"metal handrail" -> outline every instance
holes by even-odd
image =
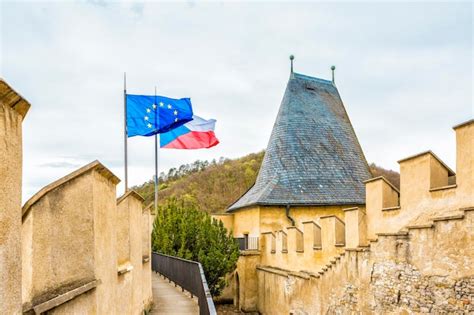
[[[217,315],[216,311],[201,264],[197,262],[154,252],[152,254],[152,270],[161,274],[198,298],[198,300],[200,315]]]
[[[240,250],[258,250],[259,248],[259,238],[257,237],[236,237],[238,238],[234,238],[238,244]]]

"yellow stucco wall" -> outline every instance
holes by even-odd
[[[259,224],[260,220],[260,211],[259,207],[255,207],[248,209],[240,210],[236,211],[233,215],[234,220],[233,225],[233,233],[234,237],[243,237],[244,234],[248,234],[253,237],[258,237],[260,233],[260,228]]]
[[[460,207],[468,207],[474,203],[474,180],[473,182],[474,174],[474,120],[472,120],[461,126],[455,128],[456,136],[456,152],[457,188],[457,193],[460,197],[459,204]]]
[[[118,178],[96,161],[56,181],[42,189],[25,203],[22,210],[23,223],[22,254],[24,258],[22,266],[23,286],[23,303],[26,310],[46,302],[58,295],[63,294],[95,280],[99,281],[96,288],[55,308],[53,312],[60,314],[69,313],[85,313],[114,314],[116,301],[117,273],[116,213],[115,188]]]
[[[151,255],[151,235],[152,229],[150,229],[151,221],[151,217],[150,213],[149,208],[143,210],[142,215],[142,273],[142,301],[144,309],[150,309],[152,302],[153,304],[152,285]]]
[[[48,292],[53,292],[62,288],[74,287],[95,279],[95,255],[91,254],[95,252],[94,226],[93,183],[93,174],[90,172],[82,176],[74,178],[66,185],[60,186],[48,193],[28,208],[28,212],[24,216],[22,245],[23,249],[23,302],[36,304],[48,300]]]
[[[126,193],[117,200],[117,221],[116,225],[117,243],[117,265],[118,269],[117,278],[117,296],[116,313],[132,314],[133,310],[132,297],[133,266],[131,262],[131,230],[136,227],[132,225],[131,210],[135,203],[136,196],[131,193]]]
[[[141,314],[143,310],[143,274],[142,251],[142,203],[135,199],[132,199],[130,205],[130,221],[131,229],[130,240],[131,248],[130,261],[133,267],[132,274],[132,302],[131,300],[133,314]]]
[[[325,272],[309,276],[302,273],[294,273],[273,268],[261,268],[257,269],[258,285],[258,311],[263,314],[380,314],[459,313],[468,312],[470,306],[469,289],[466,288],[474,282],[474,274],[471,266],[474,264],[474,210],[464,212],[464,219],[436,221],[434,228],[424,229],[409,229],[409,236],[393,235],[381,236],[368,248],[361,250],[348,250],[341,256]],[[432,250],[435,243],[437,250]]]
[[[228,232],[233,234],[233,229],[234,215],[232,214],[214,214],[210,216],[213,218],[222,221],[222,222],[224,226],[227,230]]]
[[[21,269],[21,219],[22,165],[22,121],[29,107],[28,103],[9,87],[4,81],[0,80],[0,195],[0,314],[13,314],[21,312]],[[11,107],[17,103],[24,108]]]
[[[260,233],[260,252],[244,253],[239,259],[237,271],[239,275],[252,275],[251,280],[240,281],[239,304],[249,310],[256,310],[264,314],[296,314],[349,313],[380,314],[456,312],[471,312],[472,299],[464,288],[474,285],[474,275],[472,267],[474,263],[474,196],[474,148],[474,120],[455,127],[457,142],[456,182],[453,184],[454,172],[430,151],[400,161],[401,175],[401,187],[399,191],[383,178],[372,179],[366,182],[366,206],[314,207],[292,207],[289,214],[295,221],[295,228],[288,228],[291,222],[286,216],[284,207],[257,207],[240,210],[234,213],[233,224],[238,227],[236,237],[245,231],[253,231],[254,235]],[[319,235],[320,230],[321,246],[314,247]],[[257,286],[257,298],[244,291],[254,292]],[[254,267],[257,271],[257,281],[253,280]]]

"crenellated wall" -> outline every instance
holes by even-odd
[[[131,190],[116,202],[116,189],[119,179],[97,160],[46,186],[33,196],[21,208],[22,150],[22,121],[30,107],[29,103],[10,87],[7,83],[0,79],[0,164],[0,276],[0,314],[141,314],[152,306],[151,274],[151,236],[152,222],[149,208],[143,210],[143,199]]]
[[[151,241],[152,225],[153,221],[150,212],[150,207],[146,207],[148,208],[143,209],[142,216],[142,278],[142,297],[143,309],[151,309],[153,302],[152,285],[151,252]]]
[[[333,314],[370,313],[377,314],[474,312],[474,166],[474,119],[455,127],[457,158],[456,173],[430,151],[400,160],[401,185],[399,190],[383,177],[366,180],[366,205],[339,207],[292,207],[287,215],[283,207],[259,207],[234,211],[232,219],[226,216],[226,223],[237,238],[246,233],[260,239],[259,251],[243,251],[238,264],[240,295],[233,298],[242,309],[267,314]],[[257,281],[253,278],[257,270]]]
[[[116,201],[116,185],[120,180],[101,164],[95,161],[45,187],[24,204],[23,208],[22,243],[23,269],[23,313],[74,314],[141,314],[152,305],[150,252],[151,248],[149,210],[143,210],[143,198],[133,191],[129,191]]]
[[[22,183],[22,122],[28,111],[30,104],[7,84],[4,80],[0,78],[0,195],[0,314],[17,314],[21,313],[21,266],[21,205]]]
[[[142,244],[137,244],[138,238],[142,231],[142,223],[137,214],[142,212],[142,208],[143,198],[134,191],[129,191],[117,200],[117,211],[118,221],[116,227],[117,239],[122,245],[118,250],[117,272],[118,280],[116,313],[133,314],[138,314],[142,308],[142,301],[136,290],[141,291],[141,286],[137,288],[142,278],[141,261],[137,262],[137,247],[140,251]]]
[[[22,242],[23,270],[22,274],[24,311],[48,308],[54,298],[81,287],[93,283],[91,298],[81,303],[74,299],[70,305],[57,306],[51,313],[63,313],[62,307],[67,307],[68,311],[75,312],[91,309],[98,313],[114,313],[116,282],[117,248],[115,226],[116,218],[115,187],[119,180],[101,164],[96,161],[52,183],[41,190],[24,204],[22,214]]]
[[[474,150],[474,119],[454,127],[456,135],[456,163],[457,174],[431,151],[425,152],[400,160],[400,192],[384,178],[380,177],[366,181],[367,237],[375,240],[377,233],[390,233],[395,232],[407,226],[422,225],[430,225],[433,217],[459,215],[462,208],[472,206],[474,202],[473,162]]]
[[[463,210],[463,218],[436,218],[432,227],[409,227],[406,233],[388,234],[381,235],[366,248],[348,249],[333,259],[327,267],[316,273],[300,272],[279,269],[269,266],[258,266],[258,311],[264,314],[347,314],[359,313],[366,314],[453,313],[467,313],[474,312],[474,275],[472,269],[474,262],[474,208]],[[436,243],[436,251],[432,250]]]

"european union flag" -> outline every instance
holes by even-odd
[[[127,110],[127,137],[140,136],[149,136],[170,131],[192,120],[193,113],[190,98],[175,99],[159,96],[136,95],[126,94]]]

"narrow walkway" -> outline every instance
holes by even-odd
[[[199,314],[199,309],[196,297],[191,298],[189,292],[182,292],[181,288],[177,287],[162,276],[152,271],[152,285],[154,306],[150,314],[172,314],[176,315],[193,314]]]

